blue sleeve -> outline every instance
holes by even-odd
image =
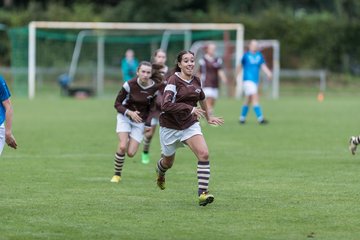
[[[265,60],[262,53],[260,51],[259,55],[260,54],[261,59],[259,63],[261,65],[265,63]]]
[[[3,77],[1,75],[0,77],[0,101],[2,102],[10,98],[11,95],[7,85]]]

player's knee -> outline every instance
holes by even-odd
[[[153,137],[153,133],[151,132],[147,133],[145,133],[144,138],[145,141],[151,141],[152,137]]]
[[[118,152],[125,153],[126,151],[126,145],[120,144],[119,147],[118,151],[119,150]]]
[[[197,155],[200,161],[203,160],[208,160],[209,158],[209,153],[207,149],[202,149],[200,150],[199,150]]]
[[[129,151],[128,149],[127,156],[131,158],[135,156],[136,152],[137,151]]]

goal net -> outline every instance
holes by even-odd
[[[233,41],[232,56],[236,62],[243,53],[243,38],[244,30],[242,24],[230,24],[146,23],[62,22],[31,22],[27,28],[11,29],[10,34],[12,45],[12,72],[14,93],[20,95],[26,95],[31,99],[39,95],[53,95],[61,92],[61,85],[68,80],[72,88],[79,88],[91,90],[97,96],[116,93],[123,84],[120,63],[126,50],[133,49],[136,57],[139,61],[145,60],[150,61],[151,57],[156,49],[163,48],[167,53],[167,64],[170,68],[174,66],[177,53],[184,49],[190,49],[195,41]]]
[[[238,55],[234,54],[236,46],[236,42],[231,40],[227,36],[221,41],[210,41],[216,45],[216,56],[222,58],[226,76],[227,74],[228,83],[224,85],[221,91],[222,95],[233,96],[240,99],[242,95],[242,75],[235,76],[235,68],[241,59],[241,55],[237,60]],[[279,84],[280,66],[279,62],[280,54],[280,43],[276,40],[257,40],[259,45],[259,50],[264,56],[266,64],[273,73],[273,78],[271,81],[267,81],[263,73],[261,71],[260,78],[261,78],[259,92],[260,94],[269,98],[277,99],[279,96]],[[196,54],[196,58],[199,59],[205,54],[204,48],[210,42],[203,41],[195,41],[190,49]],[[243,46],[243,52],[247,51],[250,40],[245,40]]]

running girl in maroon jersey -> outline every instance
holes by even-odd
[[[128,157],[132,157],[135,155],[142,140],[145,126],[150,127],[151,117],[152,119],[150,112],[154,105],[157,93],[161,79],[152,76],[152,64],[144,61],[139,64],[137,71],[137,77],[125,82],[116,99],[114,106],[117,111],[117,122],[116,131],[118,136],[119,142],[116,154],[115,155],[115,173],[111,180],[111,182],[117,183],[121,181],[121,175],[126,153]]]
[[[198,184],[199,205],[204,206],[214,201],[214,196],[208,193],[208,185],[210,177],[210,168],[208,148],[202,133],[198,118],[205,117],[208,123],[212,125],[222,125],[224,122],[222,118],[211,116],[209,115],[205,101],[205,95],[201,87],[200,79],[194,75],[195,57],[191,51],[181,51],[178,55],[176,69],[175,73],[169,77],[164,92],[162,103],[162,112],[160,115],[160,141],[162,152],[162,157],[157,164],[157,184],[160,189],[165,190],[165,172],[174,164],[176,149],[185,143],[194,153],[198,160],[197,170]],[[200,107],[196,106],[199,102]]]

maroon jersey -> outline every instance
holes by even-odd
[[[206,87],[217,88],[219,87],[219,79],[218,72],[222,67],[222,59],[220,58],[210,58],[205,56],[201,59],[199,60],[200,68],[199,70],[201,75],[200,77],[202,82],[202,87]]]
[[[157,118],[159,118],[159,116],[161,112],[161,107],[163,96],[164,90],[167,83],[167,81],[164,81],[159,84],[159,87],[157,95],[155,102],[155,109],[153,111],[152,117]]]
[[[159,118],[159,116],[161,112],[161,107],[163,96],[164,90],[167,84],[167,80],[170,76],[171,74],[170,72],[172,71],[168,71],[168,67],[165,65],[163,69],[163,80],[160,84],[159,82],[159,89],[155,102],[155,109],[153,112],[152,116],[155,118]]]
[[[160,126],[173,129],[183,130],[189,127],[198,121],[196,116],[191,113],[194,107],[196,107],[199,100],[205,100],[205,95],[201,88],[201,83],[199,78],[194,76],[191,80],[187,81],[180,78],[176,72],[175,74],[168,78],[166,87],[165,88],[162,103],[162,112],[160,116]]]
[[[155,100],[159,86],[159,85],[154,82],[150,85],[146,87],[141,86],[138,82],[138,78],[134,78],[124,83],[122,88],[118,94],[115,102],[114,106],[118,112],[124,115],[127,110],[136,111],[140,112],[139,116],[141,117],[147,126],[150,126],[152,116],[150,113],[151,110],[154,109]]]

